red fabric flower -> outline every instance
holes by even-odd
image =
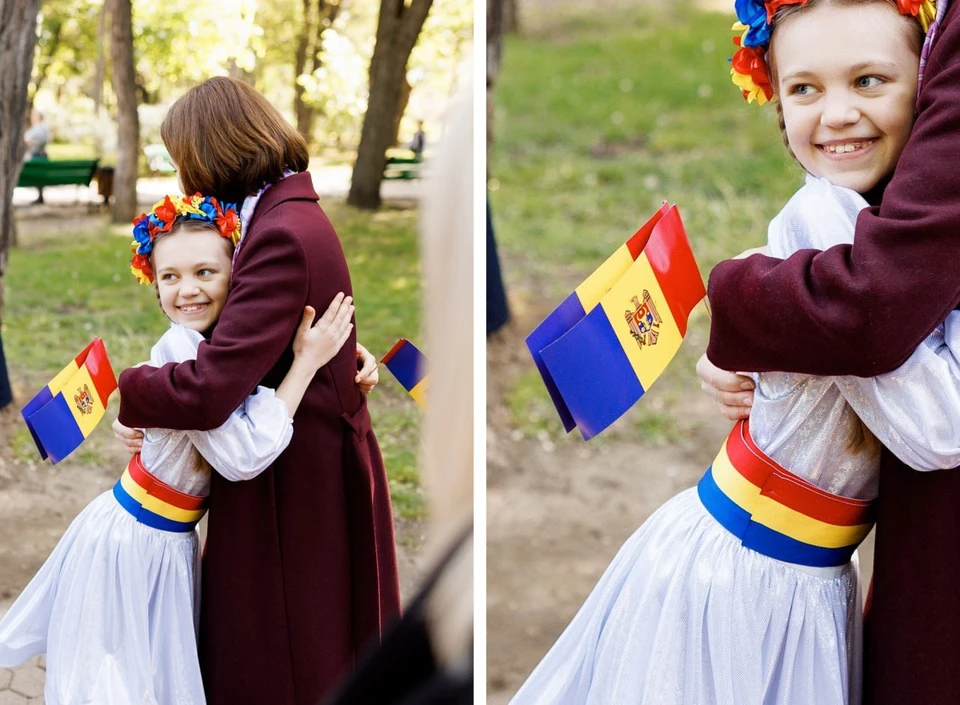
[[[161,205],[155,208],[154,212],[157,218],[163,221],[164,225],[157,229],[161,232],[167,232],[172,228],[174,221],[177,216],[177,211],[169,196],[165,196]]]
[[[768,67],[765,58],[765,50],[761,47],[740,47],[732,58],[732,67],[739,74],[749,77],[756,86],[762,91],[768,100],[772,99],[774,92],[770,82]]]
[[[216,218],[216,222],[220,232],[225,238],[231,238],[238,226],[239,222],[238,215],[234,209],[228,209]],[[217,203],[217,210],[220,211],[220,207]]]
[[[923,5],[924,0],[897,0],[897,4],[898,8],[902,14],[914,17],[918,15],[921,5]]]
[[[783,6],[795,4],[805,5],[809,0],[768,0],[765,4],[767,15],[767,23],[771,22],[773,17],[778,9]],[[899,2],[903,0],[898,0]]]
[[[139,269],[148,280],[153,281],[153,274],[149,259],[145,255],[136,254],[131,261],[132,268]]]

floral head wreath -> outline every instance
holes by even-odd
[[[742,32],[741,36],[733,38],[734,44],[739,47],[732,58],[731,76],[733,82],[742,92],[745,99],[749,102],[756,100],[759,105],[763,105],[774,97],[766,56],[771,36],[771,22],[779,7],[796,4],[805,5],[810,0],[735,0],[735,9],[739,20],[733,27],[734,31]],[[895,0],[901,14],[918,18],[925,33],[936,16],[935,0]]]
[[[236,246],[241,236],[240,218],[235,204],[221,204],[215,197],[204,197],[198,193],[192,196],[181,197],[168,195],[154,205],[150,213],[141,215],[134,220],[131,269],[140,284],[150,284],[154,282],[154,275],[150,262],[150,257],[156,237],[161,233],[169,232],[177,221],[193,221],[212,224],[220,235],[229,240]]]

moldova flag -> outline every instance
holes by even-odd
[[[526,339],[567,430],[578,426],[585,440],[596,435],[627,411],[649,388],[675,354],[686,332],[688,317],[693,307],[707,294],[676,207],[665,204],[645,225],[596,271]]]
[[[426,390],[429,377],[426,372],[426,358],[410,341],[401,338],[384,357],[381,361],[422,408],[426,409]]]
[[[22,409],[22,415],[43,459],[50,458],[52,463],[57,463],[79,446],[90,434],[102,418],[110,395],[117,387],[117,382],[102,340],[97,337]]]

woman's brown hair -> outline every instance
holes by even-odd
[[[225,77],[213,77],[196,86],[174,103],[161,124],[161,137],[177,169],[183,191],[188,194],[199,192],[206,196],[214,196],[224,202],[239,204],[247,196],[256,192],[266,183],[277,182],[286,168],[299,172],[307,169],[309,157],[306,141],[258,91],[241,81]]]

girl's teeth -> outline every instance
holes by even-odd
[[[828,152],[840,154],[851,152],[863,146],[864,143],[847,143],[849,144],[833,145],[827,145],[823,148]]]

